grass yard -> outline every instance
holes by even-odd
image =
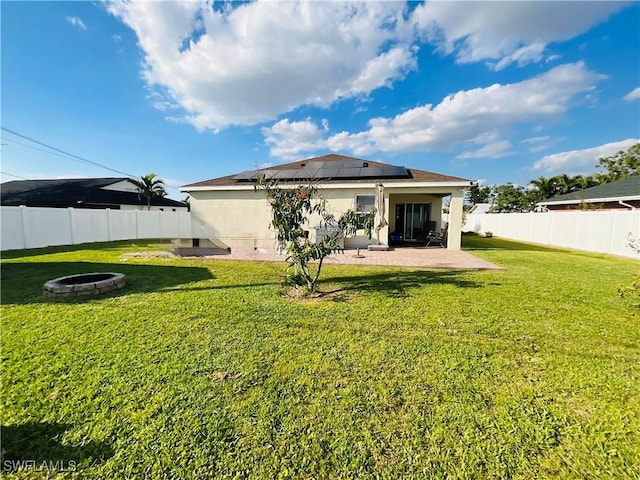
[[[158,245],[124,243],[6,253],[2,265],[2,469],[8,470],[29,460],[36,464],[3,477],[46,477],[53,461],[60,476],[87,478],[262,478],[266,479],[383,478],[522,478],[640,478],[640,314],[617,295],[617,286],[630,284],[640,272],[640,262],[517,244],[498,239],[464,238],[471,253],[507,268],[503,271],[423,271],[408,269],[326,265],[320,289],[332,293],[323,299],[297,301],[283,295],[281,264],[121,258],[125,252],[157,249]],[[53,277],[92,271],[115,271],[127,274],[129,286],[113,295],[67,302],[45,300],[41,295],[42,284]]]

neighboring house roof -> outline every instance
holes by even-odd
[[[539,205],[557,205],[566,204],[595,203],[617,201],[640,200],[640,175],[636,175],[628,178],[604,184],[578,191],[562,195],[540,202]]]
[[[468,213],[471,214],[483,214],[488,213],[493,204],[489,203],[475,203],[471,208]]]
[[[138,191],[136,186],[127,178],[82,178],[78,179],[64,179],[11,181],[0,185],[0,203],[4,206],[20,206],[18,205],[49,207],[77,207],[110,208],[122,205],[134,205],[147,206],[147,201]],[[163,207],[185,207],[184,203],[167,198],[156,197],[151,199],[151,205]]]
[[[458,177],[444,175],[432,172],[396,166],[389,164],[334,154],[329,154],[323,156],[311,158],[281,165],[264,168],[249,172],[244,172],[194,183],[181,187],[181,191],[186,191],[233,188],[253,186],[258,175],[263,173],[269,178],[275,178],[281,183],[298,183],[309,180],[323,184],[368,184],[376,182],[387,182],[410,185],[416,183],[440,183],[452,186],[469,186],[474,182]],[[360,164],[361,168],[341,168],[341,166],[352,167]],[[312,166],[321,165],[314,170],[310,170],[310,163]],[[351,170],[354,173],[343,173]]]

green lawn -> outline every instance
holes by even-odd
[[[423,271],[408,269],[326,265],[320,289],[330,293],[324,298],[301,301],[283,296],[282,265],[266,263],[213,262],[139,258],[122,259],[123,253],[159,246],[124,243],[5,253],[2,265],[2,469],[16,461],[77,463],[77,472],[60,474],[82,478],[359,478],[638,478],[640,474],[640,316],[616,291],[640,273],[640,262],[551,249],[493,239],[464,237],[465,245],[472,253],[506,268],[502,271]],[[47,301],[41,294],[42,284],[53,277],[92,271],[117,271],[127,274],[129,285],[118,293],[96,299],[69,302]],[[30,469],[6,476],[47,476]]]

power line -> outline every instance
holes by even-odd
[[[97,162],[92,161],[80,156],[47,144],[43,142],[0,125],[1,130],[49,149],[45,150],[10,139],[3,139],[26,147],[35,149],[52,155],[61,156],[64,158],[69,158],[94,166],[124,175],[130,178],[137,178],[137,176],[132,174],[108,167]],[[179,191],[179,187],[171,185],[165,184],[166,187],[175,190]]]
[[[42,148],[39,148],[35,146],[12,139],[8,139],[4,137],[0,138],[3,141],[7,141],[12,143],[6,144],[1,144],[4,145],[9,145],[14,144],[21,145],[21,146],[53,155],[64,158],[68,158],[67,156],[59,153],[46,150]]]
[[[82,162],[88,164],[109,170],[130,177],[136,177],[128,173],[117,170],[87,159],[82,157],[47,144],[27,136],[14,131],[5,127],[0,127],[0,129],[4,131],[49,149],[67,156],[71,158]]]
[[[8,176],[25,180],[29,180],[30,179],[20,176],[16,175],[2,171],[0,171],[0,174]]]

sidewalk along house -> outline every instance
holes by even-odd
[[[636,175],[628,178],[604,184],[578,191],[558,196],[538,203],[538,205],[546,208],[551,211],[561,211],[587,209],[610,210],[633,210],[640,207],[640,175]]]
[[[65,208],[69,207],[95,209],[132,210],[147,210],[147,199],[140,194],[138,188],[127,178],[80,178],[78,179],[59,179],[12,181],[1,184],[0,189],[0,202],[2,206],[20,206]],[[151,198],[151,205],[150,210],[175,211],[188,211],[185,203],[162,197]]]
[[[277,249],[276,232],[270,229],[271,209],[263,192],[254,188],[256,181],[261,175],[276,180],[283,186],[313,183],[317,185],[320,193],[327,201],[329,210],[337,217],[349,209],[362,214],[375,206],[377,192],[383,196],[385,220],[389,223],[369,240],[360,229],[355,237],[345,239],[345,248],[365,247],[375,243],[416,245],[423,244],[429,231],[440,231],[443,227],[441,216],[443,198],[451,196],[447,245],[450,250],[460,249],[464,189],[474,184],[470,180],[436,173],[333,154],[203,181],[181,187],[181,191],[189,193],[194,239],[184,239],[177,243],[181,247],[204,247],[258,249]],[[312,218],[308,227],[310,238],[315,239],[314,227],[320,220]],[[381,219],[376,214],[376,226]]]

